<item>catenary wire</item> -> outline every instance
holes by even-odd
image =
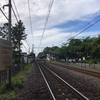
[[[76,30],[80,28],[82,26],[92,18],[97,14],[100,12],[100,10],[99,10],[91,16],[84,22],[78,27],[74,30]],[[58,43],[59,45],[64,42],[60,41],[62,42]],[[74,32],[77,33],[78,33],[78,31]],[[62,40],[65,41],[66,43],[66,40]],[[79,34],[81,32],[80,30]],[[94,21],[94,23],[95,23],[95,22]],[[89,24],[89,23],[88,22],[88,24]],[[87,27],[86,26],[86,28],[87,28]],[[82,31],[83,31],[83,30],[82,29]],[[73,32],[72,31],[72,33],[73,33]]]
[[[81,27],[92,18],[97,14],[100,12],[100,10],[98,11],[92,15],[85,21],[78,27],[74,30],[76,30],[76,32],[78,32],[77,29],[79,29]],[[89,23],[88,22],[88,24],[89,24]]]
[[[12,6],[12,10],[17,21],[18,22],[17,14],[19,18],[20,19],[17,9],[16,5],[15,4],[14,0],[13,1],[14,5],[16,9],[17,15],[16,14]],[[27,40],[25,39],[26,42],[29,47],[30,49],[30,47]]]
[[[9,20],[1,8],[0,9],[2,13],[5,17],[8,21]]]
[[[18,19],[12,6],[12,10],[17,21],[18,23]]]
[[[18,23],[18,21],[17,16],[13,8],[12,6],[12,8],[13,12],[15,17]],[[26,42],[29,48],[30,48],[30,47],[26,39],[25,40]]]
[[[49,4],[47,17],[46,20],[43,31],[42,35],[39,46],[40,48],[44,34],[46,27],[50,14],[50,13],[53,3],[54,0],[51,1],[52,0],[50,0],[50,4]]]
[[[28,52],[28,51],[25,45],[22,43],[27,52]]]
[[[34,44],[33,35],[33,31],[32,24],[31,15],[30,8],[30,4],[29,0],[28,0],[28,4],[29,14],[30,21],[31,31],[33,44]]]
[[[19,20],[20,20],[20,18],[16,5],[14,0],[13,1],[13,3],[15,7]]]
[[[94,25],[98,22],[100,21],[100,19],[99,19],[92,24],[91,25],[84,29],[80,32],[74,36],[66,40],[67,41],[71,40],[72,39],[80,34],[88,29]],[[62,44],[61,42],[59,45]]]

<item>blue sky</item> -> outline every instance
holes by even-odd
[[[31,33],[29,14],[28,4],[28,0],[14,0],[20,17],[24,24],[26,29],[25,32],[28,36],[27,35],[27,40],[30,46],[31,51],[32,49],[32,44],[34,44],[34,51],[37,54],[43,50],[41,47],[52,47],[52,45],[56,46],[60,46],[63,41],[64,41],[77,34],[76,31],[76,30],[80,32],[80,31],[84,29],[90,25],[100,17],[97,16],[100,16],[100,0],[54,0],[52,8],[50,14],[49,18],[43,38],[41,43],[40,49],[35,48],[35,47],[39,47],[39,46],[43,32],[44,26],[45,23],[48,10],[48,8],[50,0],[29,0],[30,4],[30,9],[32,25],[32,31]],[[100,21],[93,26],[76,37],[76,38],[80,38],[88,36],[97,36],[100,32]],[[0,27],[4,24],[2,23],[6,23],[7,21],[4,17],[0,11]],[[8,0],[0,0],[0,7],[8,3]],[[17,22],[12,11],[12,23],[13,25]],[[5,8],[4,12],[8,17],[8,8]],[[23,41],[24,44],[29,51],[29,47],[25,41]],[[22,45],[22,48],[23,52],[26,52],[26,50]],[[12,5],[16,13],[16,11],[13,2],[12,1]],[[86,22],[83,26],[80,25],[83,23]],[[33,34],[33,39],[35,40],[32,40],[32,36]],[[91,17],[91,18],[89,21],[88,19]],[[94,13],[99,12],[96,14]],[[79,28],[79,29],[77,28],[78,26]],[[59,44],[60,42],[60,45]]]

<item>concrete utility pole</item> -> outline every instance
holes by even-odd
[[[11,0],[9,0],[9,38],[8,38],[11,43]],[[11,69],[7,69],[9,70],[9,87],[11,87]]]
[[[11,43],[11,0],[9,0],[9,40]]]
[[[9,17],[8,19],[9,23],[8,21],[9,25],[9,35],[8,39],[11,43],[11,0],[9,0],[9,4],[3,6],[3,10],[5,6],[8,6],[9,8]],[[9,81],[9,87],[11,87],[11,69],[8,69],[7,72],[7,78]]]
[[[8,19],[9,23],[8,21],[9,25],[9,33],[8,31],[9,35],[8,39],[11,43],[11,0],[9,0],[9,4],[3,6],[3,10],[5,6],[8,6],[9,8],[9,17]],[[11,69],[8,69],[7,72],[7,78],[9,81],[9,87],[11,87]]]

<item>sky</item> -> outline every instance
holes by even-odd
[[[100,21],[99,21],[91,27],[81,33],[81,31],[88,27],[98,20],[100,19],[100,0],[54,0],[53,3],[48,20],[44,34],[44,36],[43,33],[44,28],[47,16],[48,10],[49,4],[50,6],[50,1],[53,1],[51,0],[29,0],[30,10],[31,19],[32,27],[32,32],[31,30],[29,13],[28,4],[28,0],[12,0],[12,6],[18,18],[18,15],[17,15],[13,1],[15,1],[15,4],[17,8],[20,18],[25,26],[25,32],[27,35],[27,43],[28,41],[29,46],[27,44],[26,41],[22,41],[24,45],[23,47],[22,45],[22,51],[25,52],[29,51],[29,48],[30,46],[30,51],[32,51],[32,44],[34,44],[34,52],[36,55],[40,52],[46,47],[59,46],[59,47],[64,43],[70,38],[78,34],[75,38],[80,38],[89,36],[92,37],[98,36],[99,33],[100,35]],[[4,26],[3,25],[3,24],[8,22],[1,12],[0,13],[0,27]],[[8,0],[0,0],[0,8],[4,7],[3,6],[4,5],[8,4]],[[17,22],[13,13],[12,11],[12,25],[14,26]],[[7,17],[8,15],[8,7],[5,7],[5,9],[3,10]],[[40,44],[41,39],[42,38],[42,42]],[[26,49],[24,47],[25,45]],[[43,39],[42,37],[43,36]]]

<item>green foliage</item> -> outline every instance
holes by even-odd
[[[22,45],[21,40],[25,40],[27,35],[26,33],[25,35],[25,28],[22,21],[21,20],[16,24],[15,25],[12,29],[12,40],[13,50],[14,54],[20,53],[19,54],[19,62],[20,64],[20,59],[21,47]]]
[[[91,62],[90,59],[91,61],[92,59],[92,63],[96,63],[95,64],[99,62],[100,62],[100,35],[97,36],[99,37],[94,37],[90,38],[90,36],[81,38],[79,39],[70,39],[69,42],[62,44],[62,46],[60,47],[47,47],[42,51],[44,52],[39,53],[38,57],[39,56],[42,56],[48,54],[46,53],[53,55],[51,54],[55,54],[59,59],[65,59],[66,57],[70,59],[76,58],[80,58],[85,57],[86,59],[87,60],[81,62]]]
[[[8,81],[4,82],[2,86],[1,84],[0,91],[0,100],[8,100],[9,98],[13,98],[16,96],[14,94],[20,90],[23,86],[22,83],[24,82],[23,79],[29,71],[31,67],[31,64],[28,64],[28,65],[24,67],[23,71],[22,71],[17,75],[16,76],[11,78],[11,88],[9,88],[9,86]],[[31,70],[32,72],[32,69]]]
[[[23,78],[22,76],[18,78],[12,78],[11,83],[12,89],[14,89],[18,88],[18,89],[22,88],[22,84],[24,76]]]
[[[21,71],[24,71],[25,67],[25,65],[21,65]]]
[[[7,81],[2,84],[4,85],[1,85],[0,90],[0,94],[3,93],[5,93],[7,88],[8,88],[8,81]]]
[[[48,47],[44,48],[43,52],[41,52],[38,54],[38,58],[39,57],[43,56],[47,54],[52,54],[50,55],[55,54],[55,52],[58,47],[56,46],[53,47]]]
[[[27,35],[25,33],[25,26],[24,26],[22,21],[21,20],[17,23],[16,23],[14,27],[12,27],[11,31],[12,29],[11,33],[12,31],[11,36],[11,40],[12,44],[13,52],[14,55],[19,53],[19,60],[18,60],[20,64],[20,54],[22,50],[21,51],[21,47],[22,45],[21,40],[25,40]],[[6,23],[2,26],[4,27],[0,27],[0,37],[1,35],[3,39],[4,37],[7,41],[8,39],[8,23]]]
[[[22,84],[23,80],[24,77],[21,77],[17,78],[13,77],[11,80],[11,89],[15,91],[16,91],[16,87],[18,89],[22,88]],[[0,94],[2,94],[6,93],[7,89],[9,89],[9,85],[7,80],[6,82],[3,83],[3,85],[1,85],[0,92]]]
[[[3,27],[0,27],[0,36],[2,36],[2,38],[6,38],[8,41],[8,23],[5,23]]]

